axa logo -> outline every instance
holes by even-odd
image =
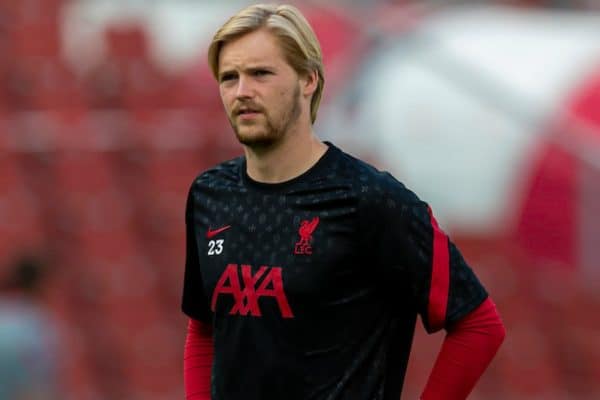
[[[319,217],[315,217],[311,220],[302,220],[299,230],[300,239],[295,245],[294,253],[298,255],[308,255],[312,254],[312,235],[319,223]]]
[[[276,300],[283,318],[292,318],[294,317],[284,290],[282,276],[282,267],[274,267],[262,266],[253,274],[251,265],[245,265],[229,264],[220,277],[213,292],[211,302],[211,308],[214,313],[219,296],[232,296],[234,300],[234,305],[228,314],[235,315],[261,317],[262,315],[258,300],[262,297],[270,297]]]

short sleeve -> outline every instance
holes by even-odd
[[[207,297],[205,294],[204,287],[200,270],[200,262],[196,237],[194,207],[193,186],[189,193],[187,200],[185,217],[186,235],[186,254],[182,301],[182,311],[191,318],[205,322],[211,322],[211,314]]]
[[[379,212],[380,223],[375,235],[378,246],[378,264],[385,282],[384,286],[390,295],[387,301],[403,301],[398,307],[412,306],[421,316],[426,330],[431,333],[447,327],[474,309],[485,300],[488,294],[457,248],[439,226],[429,206],[420,200],[410,191],[403,189],[406,193],[392,194],[383,199]]]

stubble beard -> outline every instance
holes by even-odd
[[[254,150],[264,150],[275,146],[285,135],[290,128],[298,119],[301,113],[300,102],[300,87],[296,86],[290,104],[282,115],[278,121],[274,121],[269,115],[267,110],[263,111],[264,121],[264,130],[261,132],[256,132],[249,134],[245,134],[241,133],[238,124],[235,123],[235,117],[229,119],[231,125],[239,142],[244,145]]]

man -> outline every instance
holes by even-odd
[[[46,272],[46,267],[42,260],[31,256],[22,256],[10,264],[5,274],[0,274],[0,399],[8,399],[49,400],[61,398],[58,384],[60,345],[57,321],[52,318],[45,306],[41,296]]]
[[[449,331],[421,398],[426,399],[465,399],[504,339],[504,329],[493,303],[460,254],[438,226],[428,206],[394,178],[345,153],[332,144],[321,142],[312,131],[324,83],[320,46],[312,30],[298,10],[290,6],[253,5],[236,14],[218,30],[208,51],[209,63],[218,82],[225,111],[244,150],[244,156],[224,163],[198,176],[190,189],[186,211],[187,249],[182,309],[190,318],[184,356],[184,379],[187,399],[235,400],[240,399],[399,399],[418,313],[429,333],[443,329]]]

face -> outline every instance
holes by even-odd
[[[283,138],[288,131],[293,128],[301,113],[301,91],[300,78],[293,68],[286,62],[275,36],[266,30],[259,30],[247,34],[224,45],[219,55],[219,81],[220,93],[227,115],[239,141],[248,147],[266,147],[271,146]]]

